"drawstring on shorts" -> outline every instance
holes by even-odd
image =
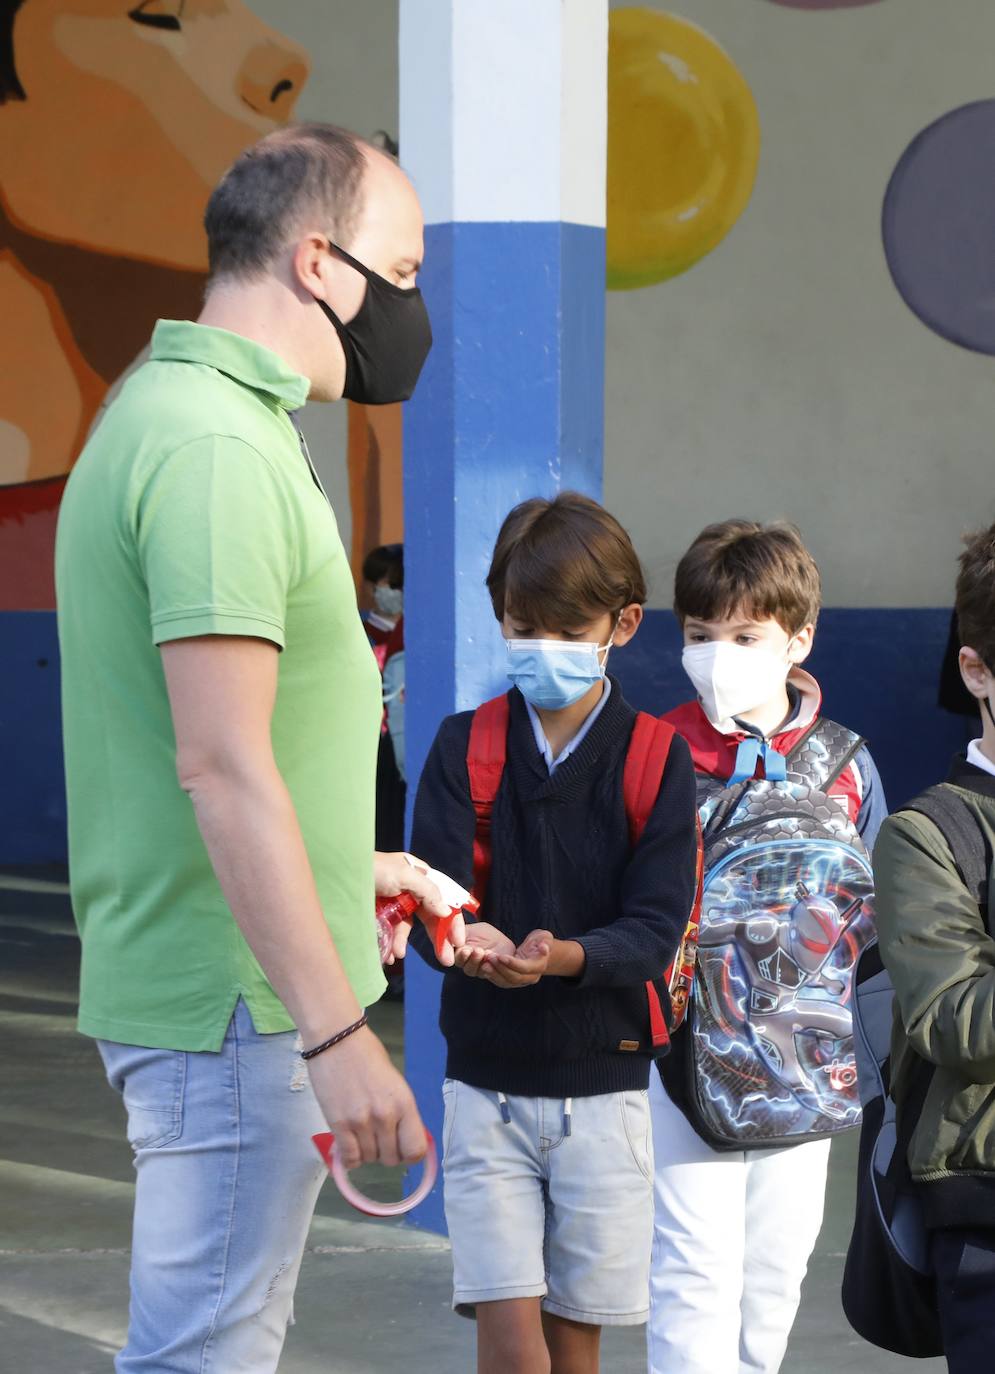
[[[563,1136],[568,1137],[572,1135],[572,1109],[573,1101],[572,1097],[564,1098],[563,1118]],[[507,1098],[503,1092],[497,1092],[497,1098],[502,1119],[505,1124],[511,1124],[511,1113]]]

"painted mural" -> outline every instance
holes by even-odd
[[[306,51],[265,24],[238,0],[32,0],[0,0],[0,457],[0,609],[41,609],[53,606],[52,553],[55,520],[64,479],[110,386],[143,349],[157,315],[196,315],[206,263],[201,217],[210,187],[243,147],[291,116],[309,67]]]
[[[609,35],[607,217],[607,284],[611,290],[648,286],[685,272],[721,242],[742,214],[752,193],[760,153],[760,125],[752,91],[732,59],[708,33],[684,18],[644,6],[611,11]]]
[[[883,205],[882,228],[886,259],[897,289],[913,313],[940,337],[978,353],[995,354],[995,251],[995,98],[968,103],[940,117],[915,137],[900,158],[888,186]]]

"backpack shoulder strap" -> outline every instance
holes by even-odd
[[[975,816],[964,800],[956,791],[941,784],[927,789],[901,809],[914,811],[926,816],[945,839],[967,889],[976,901],[983,916],[988,922],[988,876],[991,859],[985,838]]]
[[[623,794],[633,848],[643,834],[658,797],[675,730],[668,722],[641,712],[637,714],[628,748],[623,777]]]
[[[839,778],[845,769],[852,761],[865,742],[860,735],[824,717],[819,717],[787,754],[787,776],[790,781],[799,782],[825,793]]]
[[[476,814],[476,830],[474,844],[474,894],[480,902],[485,894],[491,866],[491,852],[490,834],[493,805],[499,789],[507,758],[507,738],[510,709],[508,695],[504,694],[485,703],[475,711],[471,726],[466,760],[471,800]]]
[[[667,721],[639,712],[636,718],[628,747],[623,777],[623,795],[633,849],[644,832],[658,797],[675,730]],[[682,1019],[689,989],[689,968],[693,968],[693,952],[689,957],[684,950],[689,938],[686,934],[674,966],[667,971],[672,1011],[679,1000],[679,1014]],[[670,1032],[660,996],[653,981],[645,983],[652,1046],[659,1051],[670,1043]],[[697,905],[689,925],[695,941],[697,933]],[[687,983],[681,983],[681,998],[677,997],[676,983],[677,979],[688,979]],[[699,842],[699,877],[701,869],[700,846]]]

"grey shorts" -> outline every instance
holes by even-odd
[[[455,1080],[445,1080],[444,1196],[454,1264],[454,1309],[469,1316],[478,1303],[537,1296],[544,1311],[575,1321],[595,1325],[632,1325],[647,1321],[653,1217],[653,1153],[647,1092],[633,1091],[573,1099],[569,1134],[565,1133],[564,1099],[508,1097],[509,1122],[504,1122],[498,1095]]]

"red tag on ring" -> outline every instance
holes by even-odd
[[[335,1135],[329,1131],[312,1135],[313,1142],[335,1182],[343,1198],[358,1210],[367,1215],[380,1218],[404,1215],[422,1202],[428,1195],[435,1183],[438,1172],[438,1158],[434,1138],[426,1128],[427,1152],[422,1162],[423,1174],[419,1183],[412,1193],[396,1202],[386,1203],[375,1201],[359,1191],[351,1182],[335,1144]]]

